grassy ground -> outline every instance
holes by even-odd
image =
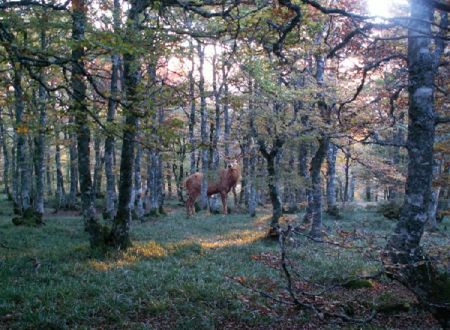
[[[256,218],[236,214],[227,216],[199,214],[189,220],[185,218],[183,208],[172,205],[168,215],[132,225],[133,248],[124,253],[112,252],[105,256],[96,255],[90,251],[80,217],[73,214],[48,215],[45,219],[46,225],[34,228],[14,226],[11,222],[12,207],[3,197],[0,201],[0,328],[29,329],[92,328],[172,329],[257,328],[261,329],[278,328],[334,328],[338,326],[264,297],[249,288],[259,289],[285,300],[290,300],[284,289],[285,282],[280,275],[278,246],[275,242],[264,239],[269,219],[263,209]],[[300,262],[302,275],[307,280],[323,285],[358,274],[370,273],[378,268],[377,264],[353,251],[342,251],[303,239],[296,241],[291,257]],[[379,216],[370,209],[348,210],[342,220],[325,219],[327,231],[338,239],[343,239],[345,231],[356,229],[360,235],[374,233],[373,241],[383,245],[383,237],[392,230],[394,223]],[[389,282],[381,282],[372,288],[332,290],[327,299],[337,299],[345,296],[347,300],[365,299],[369,305],[381,299],[405,299],[415,303],[407,293],[393,290]],[[376,319],[368,328],[397,328],[410,325],[416,328],[437,328],[436,322],[427,314],[410,309]],[[431,251],[437,246],[449,246],[449,230],[444,229],[424,238],[425,246]],[[296,222],[297,216],[288,216],[284,222]],[[448,218],[441,228],[450,226]]]

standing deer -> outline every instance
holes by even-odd
[[[236,199],[236,193],[235,189],[240,177],[240,170],[238,166],[229,164],[226,169],[220,169],[217,181],[208,182],[207,196],[210,196],[219,193],[221,197],[223,209],[223,214],[227,214],[227,196],[232,188]],[[195,211],[194,204],[201,191],[201,183],[203,179],[203,173],[197,172],[188,177],[185,182],[185,186],[188,193],[188,198],[186,202],[187,212],[187,216],[193,215]]]

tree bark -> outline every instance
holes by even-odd
[[[2,114],[2,109],[0,106],[0,148],[2,149],[3,161],[3,176],[4,192],[8,197],[9,199],[10,195],[9,177],[10,167],[10,162],[7,143],[6,139],[5,128],[4,122]]]
[[[140,64],[136,54],[132,52],[126,52],[123,57],[124,63],[124,85],[127,98],[125,110],[126,115],[123,136],[120,171],[118,209],[110,236],[112,245],[116,248],[125,249],[131,245],[131,241],[129,235],[129,228],[131,220],[131,215],[130,204],[132,192],[133,178],[134,151],[139,111],[139,91],[138,91],[141,73]],[[139,35],[139,16],[145,9],[148,4],[134,0],[130,4],[127,21],[127,33],[126,37],[130,41]]]
[[[194,70],[195,72],[194,49],[192,40],[189,41],[191,68],[189,72],[189,96],[190,104],[189,125],[188,123],[189,129],[189,133],[190,155],[190,174],[194,174],[197,170],[196,161],[196,147],[194,131],[196,122],[196,112],[195,91]]]
[[[198,52],[199,60],[199,87],[200,101],[201,129],[201,142],[202,164],[202,170],[203,176],[201,184],[200,205],[201,209],[205,210],[208,206],[208,198],[207,193],[209,169],[209,156],[208,143],[209,145],[208,136],[208,114],[206,106],[205,79],[204,81],[204,61],[205,57],[204,52],[204,47],[199,43],[197,48]]]
[[[59,209],[67,207],[66,206],[66,193],[64,187],[64,180],[62,171],[61,160],[61,155],[60,146],[58,140],[58,138],[56,138],[55,145],[55,156],[56,178],[56,213]]]
[[[90,240],[91,246],[97,246],[103,243],[103,239],[96,215],[93,196],[92,197],[93,190],[91,174],[90,157],[90,132],[88,118],[88,112],[86,102],[86,86],[84,78],[84,62],[85,52],[83,43],[87,19],[86,14],[87,9],[85,0],[72,0],[72,38],[74,42],[71,59],[72,63],[72,68],[71,85],[73,96],[73,101],[71,107],[71,114],[74,115],[77,140],[78,166],[78,171],[80,184],[81,200],[81,208],[86,231],[90,234]]]
[[[266,160],[267,164],[268,181],[269,195],[271,200],[272,206],[272,217],[269,231],[269,235],[276,236],[279,224],[279,220],[282,215],[282,204],[280,192],[279,172],[278,174],[279,169],[276,163],[278,157],[280,157],[284,143],[284,140],[278,137],[277,136],[274,140],[272,148],[269,153],[264,141],[258,139],[259,148],[260,152]]]
[[[336,166],[337,146],[330,142],[327,154],[327,188],[326,192],[327,198],[327,209],[330,210],[336,208]]]
[[[322,191],[321,174],[321,170],[322,164],[326,156],[328,150],[329,144],[329,138],[325,137],[319,138],[319,147],[311,161],[311,167],[310,171],[312,187],[311,200],[311,216],[312,224],[310,234],[313,237],[321,237],[322,221]]]
[[[104,154],[105,170],[106,184],[105,207],[104,218],[109,219],[114,219],[116,212],[116,205],[117,201],[115,168],[115,139],[113,134],[108,133],[105,140],[105,150]],[[111,73],[110,92],[111,96],[108,100],[107,123],[110,127],[114,124],[117,107],[116,99],[118,98],[120,93],[119,88],[119,75],[121,64],[121,56],[117,53],[113,53],[111,57],[112,68],[111,69]],[[121,9],[120,0],[114,0],[113,15],[113,27],[115,33],[119,32],[121,23],[120,13]]]
[[[95,165],[94,163],[93,187],[93,195],[94,201],[101,192],[101,173],[103,165],[103,159],[101,151],[101,139],[99,134],[95,134],[94,141]]]
[[[410,1],[411,19],[414,23],[414,27],[408,30],[409,108],[408,115],[409,119],[407,143],[407,147],[409,158],[407,173],[405,197],[399,220],[393,234],[389,239],[386,251],[385,267],[388,273],[398,278],[407,286],[413,289],[419,299],[433,314],[444,328],[450,327],[450,308],[444,305],[449,302],[437,299],[436,293],[447,288],[440,284],[439,273],[436,268],[424,254],[420,246],[420,242],[428,218],[432,191],[433,167],[433,147],[435,136],[434,80],[438,67],[439,59],[444,47],[436,47],[435,54],[432,53],[432,26],[434,10],[429,1],[423,0]]]
[[[22,215],[31,208],[31,184],[30,161],[30,155],[27,143],[28,127],[24,121],[24,114],[25,110],[24,105],[24,99],[22,85],[22,69],[20,64],[15,64],[14,70],[13,83],[15,99],[16,133],[16,155],[17,159],[16,162],[18,173],[18,199],[16,202]]]
[[[78,169],[78,151],[77,149],[78,139],[75,132],[70,132],[69,135],[70,143],[69,147],[70,169],[70,186],[69,195],[67,203],[68,208],[72,209],[76,209],[76,204],[78,191],[78,187],[79,183],[78,180],[79,176]],[[73,124],[73,119],[69,121]],[[75,130],[79,130],[76,127]]]

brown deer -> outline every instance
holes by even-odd
[[[232,189],[236,199],[236,193],[235,189],[240,177],[240,170],[237,164],[230,165],[229,164],[226,169],[219,170],[218,176],[217,180],[208,183],[207,195],[210,196],[218,193],[221,197],[223,209],[223,214],[227,214],[227,195]],[[194,204],[201,192],[201,184],[203,177],[203,173],[197,172],[188,177],[185,181],[185,186],[188,193],[188,198],[186,202],[187,212],[187,216],[193,215],[195,212]]]

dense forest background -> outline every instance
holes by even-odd
[[[4,193],[0,213],[0,276],[9,287],[0,295],[0,326],[13,327],[76,326],[89,313],[50,312],[53,298],[44,304],[45,313],[36,318],[27,277],[42,276],[45,282],[54,271],[50,266],[69,258],[66,266],[57,267],[70,274],[80,262],[102,273],[139,265],[162,257],[175,258],[189,272],[194,263],[202,270],[197,276],[223,276],[212,280],[213,302],[228,291],[242,303],[254,306],[261,319],[234,313],[243,306],[227,306],[226,323],[219,317],[222,306],[206,307],[212,318],[190,324],[183,317],[166,317],[185,305],[171,298],[170,289],[152,279],[149,289],[158,287],[165,303],[141,314],[155,327],[244,327],[303,328],[306,312],[313,316],[313,326],[320,327],[332,322],[383,323],[381,301],[407,297],[392,304],[401,312],[417,315],[423,327],[449,327],[450,296],[449,255],[450,176],[448,4],[440,0],[383,1],[243,0],[203,1],[73,0],[69,1],[21,0],[0,2],[0,183]],[[145,323],[127,313],[149,297],[141,290],[104,314],[121,315],[123,321],[91,319],[90,326],[120,324],[131,328]],[[333,299],[355,299],[345,291],[354,286],[371,296],[376,288],[392,298],[376,298],[374,306],[333,303]],[[230,264],[224,273],[207,263],[186,261],[231,245],[250,245],[241,251],[222,251],[213,262]],[[186,180],[197,173],[199,195],[196,214],[188,218],[185,207],[194,194]],[[280,283],[272,286],[260,279],[265,270],[252,270],[249,259],[266,265]],[[273,302],[272,308],[261,309],[260,300],[243,299],[240,289]],[[189,276],[183,294],[188,299],[200,293]],[[31,259],[32,268],[25,273],[20,293],[12,288]],[[60,296],[62,288],[53,287],[46,290],[49,296]],[[130,283],[146,287],[138,275]],[[237,183],[228,176],[233,168],[239,179]],[[229,191],[235,195],[221,210]],[[166,281],[184,283],[173,274]],[[111,296],[121,290],[112,285]],[[60,306],[74,304],[72,297]],[[402,325],[389,319],[393,328]],[[92,296],[98,304],[101,293]],[[112,282],[120,281],[114,271]],[[36,246],[25,238],[30,234]],[[225,275],[227,287],[220,286]]]

